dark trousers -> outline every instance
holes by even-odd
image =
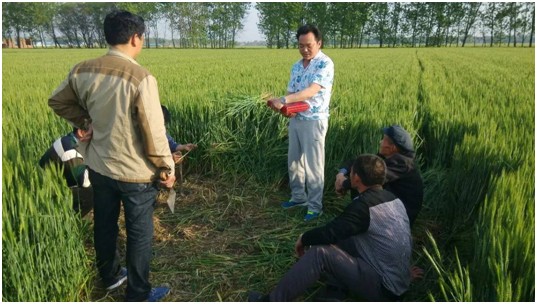
[[[285,302],[293,301],[302,294],[318,280],[323,276],[329,277],[331,285],[337,282],[338,286],[348,290],[365,301],[393,301],[394,299],[386,289],[382,286],[382,279],[371,266],[362,259],[350,255],[338,247],[326,245],[327,246],[315,246],[308,250],[291,268],[280,281],[277,286],[270,294],[270,301]]]
[[[83,217],[87,215],[93,208],[93,189],[94,188],[90,187],[85,188],[76,186],[71,188],[73,199],[73,209],[76,214],[80,213],[80,216]]]
[[[118,221],[120,210],[120,202],[123,201],[127,235],[127,245],[126,258],[128,277],[126,301],[146,301],[152,286],[149,281],[149,269],[152,252],[151,244],[153,236],[153,213],[156,201],[157,189],[153,183],[130,183],[118,181],[102,175],[90,169],[89,175],[94,191],[94,240],[98,270],[103,282],[107,285],[115,282],[115,278],[120,269],[119,256],[116,246],[119,228]]]

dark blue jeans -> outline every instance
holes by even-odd
[[[151,246],[153,235],[153,213],[156,203],[157,187],[151,183],[131,183],[118,181],[102,175],[89,168],[89,175],[94,191],[94,243],[98,270],[103,282],[107,285],[115,282],[116,276],[120,269],[119,255],[116,247],[119,228],[118,221],[120,210],[120,202],[123,201],[127,235],[127,244],[126,259],[128,274],[126,301],[146,301],[152,286],[149,281],[149,269],[152,252]]]

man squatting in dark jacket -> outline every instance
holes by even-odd
[[[415,153],[411,137],[405,129],[398,125],[394,125],[383,129],[384,136],[380,143],[378,156],[384,159],[387,167],[386,179],[383,188],[391,192],[403,202],[410,222],[411,228],[422,206],[423,198],[423,183],[422,178],[415,164]],[[351,189],[351,199],[354,199],[358,194],[357,190],[352,189],[348,175],[353,161],[349,161],[339,172],[336,177],[335,188],[338,193],[342,194]]]
[[[86,132],[82,129],[74,128],[72,132],[54,141],[52,145],[42,156],[39,161],[39,167],[44,168],[54,163],[59,165],[68,186],[71,189],[73,197],[73,208],[76,213],[80,213],[83,218],[93,207],[93,190],[89,179],[87,167],[85,166],[83,157],[76,149],[79,143],[79,139],[84,136]]]
[[[350,185],[360,193],[344,210],[340,215],[324,226],[315,228],[300,235],[295,245],[295,252],[300,258],[283,277],[275,288],[267,296],[257,292],[250,292],[248,301],[292,301],[302,294],[324,275],[353,293],[365,301],[394,301],[408,289],[410,281],[411,236],[409,222],[403,203],[393,194],[381,188],[386,176],[386,166],[383,160],[374,154],[360,155],[354,162],[350,172]]]

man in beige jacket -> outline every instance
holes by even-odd
[[[175,179],[173,162],[166,135],[156,79],[135,61],[143,46],[145,26],[143,18],[124,11],[116,11],[107,15],[104,21],[104,33],[111,50],[102,57],[77,64],[70,72],[67,78],[53,93],[49,100],[49,105],[55,113],[68,121],[75,127],[87,129],[87,136],[83,138],[80,150],[84,157],[94,191],[94,237],[97,265],[102,280],[108,290],[116,288],[128,279],[125,301],[159,301],[171,291],[166,287],[152,288],[149,279],[149,267],[152,254],[153,222],[152,217],[156,201],[158,177],[162,172],[166,172],[167,180],[159,182],[169,188],[173,187]],[[120,211],[120,202],[123,202],[127,234],[127,268],[122,268],[116,247],[118,232],[118,219]]]

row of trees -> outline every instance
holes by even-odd
[[[2,2],[2,37],[16,40],[18,44],[21,37],[30,38],[34,41],[40,41],[42,46],[47,47],[47,39],[52,40],[55,47],[106,47],[103,29],[103,23],[105,15],[115,9],[125,9],[143,17],[146,22],[146,37],[147,47],[150,47],[150,41],[156,41],[156,48],[163,39],[159,35],[159,26],[166,22],[165,31],[170,31],[173,47],[191,48],[196,47],[226,48],[235,46],[236,35],[244,27],[242,22],[251,3],[222,3],[214,2],[202,3],[186,2],[174,3],[170,2],[162,3],[72,3]]]
[[[310,23],[317,24],[324,34],[324,44],[334,47],[350,48],[373,44],[383,47],[410,46],[464,46],[470,41],[492,46],[506,44],[510,46],[532,45],[535,25],[535,2],[471,2],[467,3],[455,2],[397,2],[393,3],[383,2],[368,3],[360,2],[259,2],[255,5],[260,19],[258,29],[265,35],[267,47],[288,48],[296,45],[295,32],[301,24]],[[237,33],[243,29],[243,20],[250,7],[250,3],[215,2],[117,3],[29,3],[3,2],[2,7],[2,36],[9,39],[15,38],[18,44],[22,36],[40,41],[42,46],[47,47],[47,40],[52,40],[55,47],[106,47],[102,24],[105,15],[113,9],[125,9],[142,16],[146,21],[147,27],[146,36],[147,48],[153,40],[157,48],[164,41],[159,35],[164,29],[164,36],[170,33],[172,46],[184,48],[225,48],[234,47]]]
[[[284,2],[276,3],[261,2],[256,4],[260,17],[259,28],[266,37],[268,47],[287,48],[296,41],[294,36],[297,27],[305,23],[317,24],[323,33],[325,45],[343,48],[359,47],[372,42],[382,47],[409,46],[465,46],[471,38],[474,43],[478,40],[491,46],[504,43],[515,46],[523,44],[528,41],[530,46],[533,40],[535,23],[535,2],[488,3],[474,2],[467,3],[455,2],[431,2],[389,3],[385,2],[367,3],[360,2],[348,3],[327,3],[323,2],[289,3]]]

